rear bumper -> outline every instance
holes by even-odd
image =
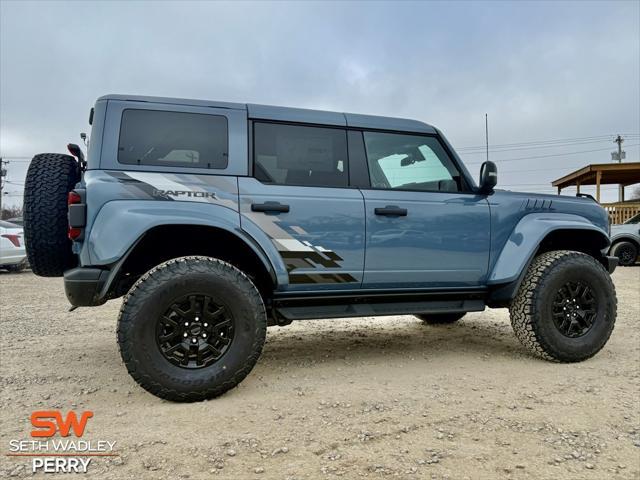
[[[604,257],[605,263],[604,267],[605,266],[610,274],[614,272],[618,264],[619,259],[617,257],[613,256],[606,256]]]
[[[101,294],[110,272],[102,269],[83,267],[78,267],[64,272],[64,283],[66,296],[71,304],[76,307],[85,306],[96,306],[105,303],[106,299],[102,298]]]
[[[19,264],[26,261],[26,253],[24,248],[16,248],[8,251],[3,251],[0,255],[0,265],[14,265]]]

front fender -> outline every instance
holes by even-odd
[[[527,266],[537,250],[542,240],[550,233],[557,230],[582,230],[595,232],[602,237],[603,248],[609,245],[609,238],[606,232],[583,217],[573,214],[551,213],[532,213],[523,217],[516,225],[501,251],[488,279],[488,285],[504,284],[515,281]]]
[[[240,228],[239,212],[223,206],[208,203],[186,202],[169,202],[129,200],[119,200],[106,203],[100,210],[90,232],[86,246],[91,266],[110,265],[122,259],[126,253],[146,232],[155,227],[163,225],[194,225],[214,227],[228,231],[241,239],[253,250],[263,263],[268,271],[273,273],[278,283],[288,278],[285,265],[270,241],[261,241]],[[166,241],[181,241],[177,238],[171,238]]]
[[[640,235],[634,235],[633,233],[625,232],[620,232],[622,233],[618,233],[611,236],[611,242],[612,244],[619,240],[625,240],[634,242],[640,245]]]

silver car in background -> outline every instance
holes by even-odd
[[[630,266],[635,264],[638,258],[640,251],[640,212],[622,224],[611,226],[611,246],[609,255],[618,257],[620,266]]]
[[[23,270],[27,265],[25,245],[23,235],[23,228],[12,223],[0,220],[0,268],[8,270],[12,272],[17,272]]]

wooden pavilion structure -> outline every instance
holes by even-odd
[[[640,212],[640,200],[624,201],[624,188],[633,184],[640,183],[640,162],[623,163],[591,164],[553,181],[552,185],[558,189],[560,195],[562,189],[575,186],[579,194],[581,186],[590,185],[596,185],[596,200],[600,203],[600,186],[606,184],[616,184],[621,185],[622,201],[602,204],[609,213],[614,224],[621,223]]]

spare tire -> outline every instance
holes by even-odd
[[[32,160],[28,168],[25,185],[23,215],[25,240],[27,255],[32,271],[37,275],[45,277],[59,277],[67,270],[77,265],[77,258],[72,251],[72,243],[68,238],[67,198],[69,193],[80,180],[79,166],[75,158],[64,154],[45,153],[36,155]]]

